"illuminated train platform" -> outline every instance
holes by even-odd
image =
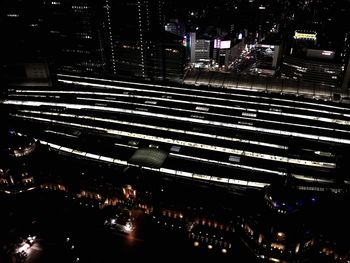
[[[343,171],[345,162],[343,153],[350,147],[350,105],[328,101],[274,94],[244,88],[222,89],[205,86],[175,85],[164,85],[83,77],[66,75],[58,75],[58,83],[55,87],[32,86],[10,86],[7,98],[0,102],[9,108],[11,121],[18,132],[32,136],[52,149],[74,156],[107,163],[118,166],[138,166],[129,161],[137,149],[149,147],[165,151],[168,155],[161,168],[142,165],[142,169],[159,173],[165,176],[179,177],[200,182],[208,182],[222,185],[261,188],[274,182],[292,178],[302,189],[319,190],[348,188],[350,181]]]
[[[185,76],[184,83],[188,85],[214,87],[237,90],[257,91],[274,94],[283,94],[287,96],[309,98],[319,100],[317,99],[345,103],[349,104],[350,93],[350,89],[341,88],[315,84],[311,82],[294,80],[295,79],[287,79],[258,76],[254,76],[234,73],[200,70],[189,70]]]

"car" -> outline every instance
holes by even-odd
[[[123,209],[119,211],[113,217],[105,221],[105,226],[112,230],[115,230],[119,232],[126,233],[132,233],[135,229],[135,220],[133,216],[131,215],[131,211],[127,209]]]

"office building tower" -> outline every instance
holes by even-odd
[[[195,62],[198,62],[209,63],[210,59],[210,40],[204,39],[198,39],[196,40],[195,53]]]
[[[146,79],[163,79],[166,74],[164,65],[169,64],[166,60],[174,60],[176,51],[166,55],[168,53],[165,47],[170,45],[172,50],[175,49],[182,53],[182,44],[176,39],[163,38],[165,21],[164,14],[164,4],[162,0],[154,1],[140,0],[128,1],[124,0],[120,1],[100,0],[96,1],[86,0],[66,0],[48,1],[36,0],[34,3],[36,7],[33,13],[27,4],[17,0],[6,6],[5,14],[2,18],[7,26],[10,41],[6,42],[10,51],[9,54],[15,54],[22,60],[28,57],[35,58],[25,69],[21,69],[20,73],[35,79],[51,70],[45,68],[45,63],[56,68],[58,73],[79,74],[87,75],[119,77],[138,77]],[[177,65],[183,64],[182,54],[180,56]],[[42,59],[44,66],[39,66]]]
[[[21,83],[24,81],[34,81],[37,83],[48,85],[51,83],[49,73],[52,67],[52,61],[49,56],[50,52],[50,46],[48,42],[48,36],[47,32],[48,26],[46,22],[45,6],[43,0],[35,0],[30,2],[15,0],[13,1],[2,1],[0,5],[1,10],[0,17],[0,22],[3,35],[5,36],[2,42],[2,47],[0,53],[2,67],[1,68],[1,78],[4,84],[16,82]]]
[[[339,51],[334,48],[336,47],[328,46],[322,45],[322,41],[316,31],[308,31],[296,30],[294,33],[294,40],[289,48],[289,54],[285,55],[281,68],[281,76],[284,78],[288,78],[298,80],[329,87],[338,87],[341,83],[343,75],[343,68],[340,60]]]
[[[238,45],[235,45],[235,49],[233,46],[231,42],[233,41],[229,40],[225,40],[218,38],[214,40],[213,59],[217,62],[220,67],[224,67],[222,66],[228,67],[230,62],[232,62],[232,58],[236,52],[238,48],[239,50],[241,43],[242,45],[242,41],[240,41]]]
[[[173,34],[178,35],[179,33],[178,26],[176,22],[170,22],[166,23],[165,27],[165,31],[166,31]]]
[[[46,47],[46,35],[45,35],[47,26],[45,23],[45,15],[42,11],[44,7],[42,0],[35,0],[30,2],[17,0],[5,0],[0,4],[1,10],[0,16],[2,33],[5,38],[2,42],[1,57],[4,64],[10,61],[25,60],[29,60],[33,58],[42,56]]]
[[[105,39],[103,39],[102,22],[103,10],[101,1],[81,0],[59,0],[46,2],[48,31],[49,35],[49,40],[50,50],[55,62],[58,72],[99,75],[106,72],[106,68],[107,60],[104,49]]]
[[[108,49],[115,49],[115,65],[117,75],[128,76],[135,76],[145,78],[151,77],[154,73],[154,58],[158,56],[157,52],[157,48],[154,40],[160,32],[164,31],[163,1],[132,0],[132,1],[118,1],[109,3],[110,7],[109,16],[111,17],[108,29],[112,29],[110,34],[111,40],[108,44],[113,46]]]
[[[336,63],[331,63],[322,61],[299,58],[290,56],[286,56],[284,59],[281,70],[282,74],[282,77],[294,79],[330,87],[338,87],[341,82],[342,72],[342,68],[340,64]],[[330,51],[320,51],[318,52],[332,52]]]
[[[349,89],[350,87],[350,57],[349,60],[347,64],[344,78],[342,86],[342,88],[347,89]]]
[[[332,87],[341,87],[342,85],[347,63],[349,56],[349,41],[347,36],[349,29],[347,19],[348,2],[344,1],[336,1],[332,0],[328,1],[313,0],[311,1],[294,1],[290,3],[288,21],[285,32],[286,47],[281,72],[282,77],[290,78],[307,81],[317,85]]]
[[[197,34],[196,32],[192,32],[190,33],[189,34],[189,39],[188,37],[190,52],[190,62],[193,63],[197,63],[208,64],[210,61],[210,40],[202,38],[198,38]]]
[[[170,80],[178,82],[182,82],[185,72],[185,66],[187,61],[186,56],[186,49],[183,43],[183,38],[172,34],[167,32],[164,32],[162,37],[157,44],[159,52],[157,63],[156,69],[159,73],[153,77],[163,80]]]

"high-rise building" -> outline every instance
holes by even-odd
[[[289,78],[299,80],[330,87],[337,87],[341,85],[344,69],[341,63],[341,57],[338,50],[334,47],[335,46],[322,44],[322,37],[319,37],[317,31],[296,30],[293,37],[294,39],[291,45],[288,47],[289,53],[285,55],[281,68],[281,76],[284,78]]]
[[[350,59],[349,57],[349,61],[348,61],[346,69],[344,78],[342,86],[342,88],[347,89],[349,89],[350,87]]]
[[[170,80],[180,82],[182,81],[185,73],[186,55],[186,49],[183,43],[183,38],[172,34],[167,32],[163,32],[161,39],[157,44],[159,52],[158,61],[155,68],[159,73],[153,77],[164,80]]]
[[[43,56],[46,46],[45,39],[46,41],[46,31],[47,27],[45,22],[45,13],[42,11],[44,7],[42,0],[25,1],[15,0],[5,0],[0,3],[1,12],[0,13],[0,21],[2,33],[4,37],[1,50],[1,59],[3,64],[10,62],[12,63],[17,61],[30,60],[33,58]]]
[[[130,1],[122,0],[108,3],[109,9],[107,18],[108,22],[106,26],[110,40],[107,44],[111,45],[109,49],[115,51],[113,64],[115,65],[117,75],[130,76],[135,76],[148,78],[155,74],[154,69],[155,59],[158,55],[155,40],[164,29],[163,1],[134,0]]]
[[[103,38],[102,23],[103,8],[101,1],[81,0],[59,0],[55,1],[49,1],[45,2],[46,8],[48,30],[50,50],[55,62],[58,71],[72,73],[95,74],[102,74],[106,72],[107,59],[104,48],[106,40]]]
[[[176,22],[174,21],[166,23],[165,27],[165,31],[169,32],[173,34],[178,35],[179,33],[178,26]]]
[[[32,79],[36,80],[45,78],[49,79],[48,74],[48,69],[57,68],[58,72],[63,72],[87,74],[101,74],[105,72],[106,58],[104,51],[104,45],[100,19],[102,11],[102,7],[99,1],[81,0],[60,0],[54,1],[35,0],[30,2],[17,0],[11,1],[6,0],[2,9],[1,17],[4,33],[6,39],[3,43],[3,58],[4,64],[8,64],[9,69],[6,74],[9,78],[14,77],[18,79]]]
[[[8,83],[14,83],[18,84],[29,81],[41,85],[52,85],[50,73],[53,69],[52,60],[50,54],[51,45],[48,42],[48,29],[44,1],[40,0],[35,0],[30,2],[17,0],[9,1],[5,0],[0,3],[0,23],[4,38],[2,42],[2,47],[0,51],[1,63],[0,74],[4,89]]]
[[[208,63],[210,60],[210,40],[204,39],[198,39],[196,40],[195,53],[195,62],[201,62]]]
[[[282,74],[282,77],[294,79],[330,87],[338,87],[341,83],[342,72],[343,74],[342,68],[340,64],[308,59],[298,58],[290,56],[286,56],[284,59],[281,70]]]
[[[45,73],[45,69],[40,71],[37,63],[34,71],[32,66],[41,56],[53,63],[58,72],[89,75],[106,75],[114,77],[138,77],[148,79],[163,79],[168,73],[164,74],[165,65],[184,65],[182,56],[173,56],[176,52],[172,52],[170,57],[165,47],[170,45],[172,50],[177,50],[182,53],[182,43],[176,40],[163,39],[165,19],[163,10],[165,5],[162,0],[153,1],[143,0],[122,0],[118,1],[104,0],[61,0],[51,1],[35,0],[34,3],[36,12],[32,12],[32,2],[30,8],[27,3],[17,0],[5,5],[6,9],[2,18],[9,32],[6,32],[11,41],[6,41],[6,49],[10,50],[9,54],[14,54],[22,60],[28,57],[35,58],[27,68],[18,71],[24,75],[28,73],[34,78],[33,72]],[[179,60],[174,64],[162,60],[167,59],[173,60],[178,57]],[[173,71],[174,68],[169,71],[183,73],[183,69]],[[7,60],[14,61],[10,55]],[[182,73],[175,78],[181,78]]]
[[[193,63],[202,63],[206,64],[209,63],[210,59],[210,40],[202,38],[198,38],[197,34],[196,32],[193,32],[189,33],[189,39],[188,37],[190,52],[190,62]]]
[[[218,38],[214,40],[213,58],[220,67],[224,67],[223,66],[227,68],[232,61],[232,58],[236,55],[240,54],[241,53],[240,49],[242,49],[243,41],[240,41],[238,44],[234,45],[232,40],[225,40]]]
[[[349,5],[348,1],[338,1],[332,0],[328,1],[314,0],[305,1],[301,0],[297,1],[289,1],[289,6],[285,16],[286,20],[284,32],[284,37],[286,41],[285,58],[281,70],[282,77],[292,78],[311,82],[317,85],[333,87],[341,87],[343,80],[349,55],[349,40],[347,36],[349,33],[349,28],[347,20]]]

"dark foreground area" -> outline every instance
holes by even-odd
[[[69,196],[61,193],[36,191],[12,196],[1,196],[0,203],[1,214],[0,237],[1,252],[0,257],[0,262],[96,262],[116,262],[122,259],[134,260],[138,259],[147,260],[184,260],[193,259],[200,260],[209,259],[227,262],[237,259],[242,259],[246,262],[255,262],[255,258],[239,240],[234,238],[233,249],[225,255],[220,251],[210,250],[205,247],[195,247],[187,237],[186,229],[182,228],[175,230],[171,227],[161,226],[152,216],[141,213],[136,217],[137,223],[137,228],[133,234],[120,233],[105,228],[103,224],[106,211],[95,208],[85,208]],[[20,256],[11,254],[22,245],[21,241],[29,236],[35,237],[34,243],[26,252],[21,261]]]

